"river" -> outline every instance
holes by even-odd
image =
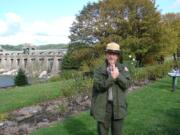
[[[0,75],[0,88],[11,87],[9,86],[14,86],[14,76],[8,75]]]

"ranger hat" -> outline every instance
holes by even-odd
[[[111,52],[119,54],[120,52],[120,45],[114,42],[109,43],[107,44],[105,52]]]

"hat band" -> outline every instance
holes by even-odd
[[[106,49],[105,52],[110,52],[117,53],[121,53],[119,52],[121,51],[117,50]]]

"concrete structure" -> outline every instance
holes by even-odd
[[[0,46],[0,69],[2,69],[6,71],[12,71],[12,70],[21,68],[25,70],[29,75],[35,76],[40,74],[41,72],[46,71],[48,72],[46,73],[53,74],[59,72],[60,67],[59,67],[63,58],[64,54],[66,54],[67,50],[68,49],[55,49],[41,50],[37,50],[36,47],[29,44],[25,44],[22,51],[9,51],[3,50]]]

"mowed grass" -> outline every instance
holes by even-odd
[[[128,94],[128,115],[125,120],[123,132],[124,132],[124,135],[180,135],[180,82],[178,82],[177,91],[171,92],[171,78],[165,78],[154,83],[150,84]],[[96,122],[89,116],[89,112],[83,112],[78,115],[68,118],[62,122],[55,124],[48,128],[44,128],[40,129],[30,135],[97,135],[96,130]]]
[[[20,108],[31,105],[39,103],[45,101],[57,98],[61,96],[62,95],[62,91],[63,89],[68,87],[74,83],[76,83],[72,80],[68,80],[66,81],[54,82],[50,82],[41,84],[31,85],[32,86],[18,87],[12,88],[5,90],[0,90],[0,113],[3,113],[7,112]]]

